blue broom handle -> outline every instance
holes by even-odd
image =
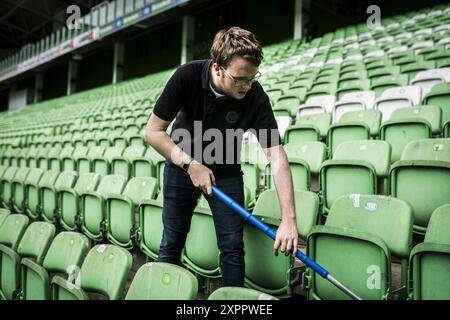
[[[245,209],[215,186],[212,184],[212,190],[215,196],[225,203],[235,211],[267,235],[274,240],[276,239],[276,232],[268,226]],[[310,258],[304,254],[299,250],[297,250],[296,257],[319,274],[324,278],[328,277],[329,272]]]

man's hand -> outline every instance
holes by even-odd
[[[189,175],[194,186],[200,188],[205,194],[210,195],[212,194],[212,189],[211,184],[215,184],[215,178],[212,171],[210,169],[194,160],[190,165],[187,172]]]
[[[290,254],[291,250],[293,250],[293,255],[296,256],[298,243],[298,237],[296,223],[296,219],[285,218],[287,219],[283,219],[276,233],[276,238],[274,246],[274,253],[277,257],[278,253],[278,249],[280,248],[281,252],[284,252],[286,256]]]

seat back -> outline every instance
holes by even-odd
[[[198,282],[196,277],[190,272],[184,268],[173,264],[158,262],[154,263],[150,262],[140,267],[134,277],[125,299],[128,300],[193,300],[197,297],[198,289]]]
[[[122,298],[127,278],[131,269],[132,261],[132,256],[127,250],[113,245],[97,245],[90,250],[83,263],[79,274],[77,278],[77,282],[83,290],[99,293],[106,296],[111,300],[117,300]]]
[[[340,118],[339,123],[364,122],[369,128],[371,136],[377,136],[379,131],[382,115],[380,111],[375,109],[366,109],[366,110],[346,112]]]
[[[80,174],[74,187],[73,187],[75,191],[79,194],[89,191],[95,190],[101,178],[101,175],[97,173],[82,173],[84,174]]]
[[[306,161],[309,167],[310,171],[317,174],[319,172],[321,164],[325,160],[326,156],[326,147],[324,143],[316,141],[304,141],[306,142],[295,143],[295,142],[284,145],[284,149],[287,155],[288,160],[292,160],[299,159]]]
[[[89,250],[89,241],[87,237],[81,233],[68,231],[62,231],[53,240],[43,261],[44,268],[51,272],[65,273],[69,275],[79,271],[75,268],[80,268],[83,261]]]
[[[385,141],[373,140],[357,140],[353,141],[349,141],[343,142],[338,145],[334,154],[333,155],[333,160],[360,160],[368,162],[375,168],[377,176],[382,177],[386,177],[389,173],[391,149],[389,144]]]
[[[123,192],[123,195],[128,196],[133,202],[137,204],[142,202],[142,201],[151,199],[155,196],[157,189],[157,179],[150,177],[135,177],[130,179],[127,184]]]
[[[50,245],[54,237],[56,230],[54,225],[50,223],[38,221],[31,223],[25,232],[20,242],[17,250],[19,255],[26,257],[30,257],[35,258],[37,264],[41,264]]]
[[[325,225],[340,228],[349,228],[375,235],[381,238],[387,246],[392,254],[403,259],[408,259],[412,244],[412,237],[413,215],[411,207],[404,201],[390,197],[375,195],[364,195],[354,194],[347,196],[343,196],[335,200],[328,215]]]
[[[419,105],[422,97],[421,88],[417,86],[406,86],[402,87],[397,87],[388,89],[384,91],[381,97],[376,100],[375,104],[375,108],[381,111],[383,115],[383,119],[385,120],[390,118],[392,112],[396,109],[402,107]]]
[[[418,105],[420,106],[408,107],[400,108],[393,111],[390,118],[391,120],[414,119],[414,118],[425,120],[430,123],[433,134],[440,134],[442,129],[441,124],[441,112],[442,114],[441,108],[437,106],[429,105],[424,106]]]
[[[5,219],[3,223],[0,227],[0,244],[6,245],[10,248],[15,251],[29,223],[29,219],[27,216],[20,214],[9,214]]]
[[[98,193],[105,197],[110,194],[120,194],[122,191],[126,183],[126,179],[124,176],[111,174],[112,175],[107,175],[102,178],[96,190]],[[85,188],[93,188],[92,184],[94,180],[92,176],[89,182],[91,184]],[[88,189],[85,191],[89,191],[94,189]],[[81,175],[80,178],[81,180]]]
[[[450,139],[423,139],[412,141],[407,144],[402,154],[401,160],[427,160],[446,161],[450,161]]]

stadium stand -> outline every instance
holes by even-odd
[[[309,42],[292,40],[264,47],[261,84],[269,96],[282,133],[294,180],[299,236],[303,241],[301,248],[365,299],[450,299],[450,91],[450,5],[442,5],[384,19],[377,29],[369,30],[366,24],[352,25],[326,34]],[[220,260],[211,212],[205,198],[201,199],[196,207],[180,267],[156,262],[162,233],[162,184],[164,159],[146,143],[143,133],[153,106],[174,69],[38,103],[18,111],[0,113],[0,299],[195,299],[205,290],[207,299],[272,299],[289,298],[296,292],[303,292],[308,299],[347,299],[344,295],[293,257],[273,256],[273,243],[250,225],[245,225],[246,271],[246,288],[223,288],[212,291],[211,281],[221,277]],[[242,153],[246,207],[274,229],[279,225],[279,205],[267,160],[252,136],[243,140]],[[138,256],[147,262],[138,266]]]

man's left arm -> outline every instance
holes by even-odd
[[[269,148],[263,149],[270,163],[272,174],[280,203],[281,215],[281,223],[277,231],[274,247],[274,254],[278,256],[278,248],[287,255],[292,249],[295,256],[297,252],[298,238],[295,205],[293,191],[292,177],[287,157],[282,145],[281,144]]]

